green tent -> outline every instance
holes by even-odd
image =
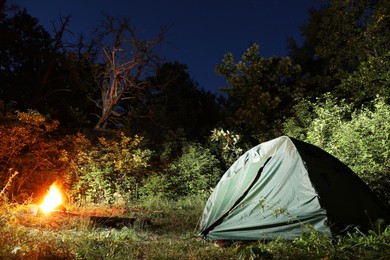
[[[297,237],[311,228],[330,237],[341,234],[353,227],[358,227],[363,230],[374,229],[375,221],[390,219],[390,213],[362,180],[350,169],[337,159],[326,152],[315,146],[286,136],[282,136],[254,147],[242,155],[224,174],[212,193],[205,206],[200,225],[201,234],[207,239],[218,240],[270,240],[278,238],[292,239]]]

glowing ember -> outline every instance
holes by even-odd
[[[45,214],[53,210],[62,203],[62,196],[59,190],[54,183],[53,183],[50,188],[48,193],[45,197],[43,202],[40,206],[40,208]]]

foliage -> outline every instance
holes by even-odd
[[[216,70],[218,74],[226,78],[230,86],[222,90],[229,96],[228,119],[229,128],[232,126],[240,132],[261,141],[268,139],[279,130],[278,120],[281,120],[288,112],[293,97],[298,95],[299,91],[294,84],[295,78],[300,73],[300,67],[293,64],[292,60],[287,57],[280,57],[264,58],[259,55],[259,46],[253,43],[242,56],[240,61],[234,62],[233,54],[229,53],[225,55],[222,63],[217,65]]]
[[[290,55],[293,61],[302,66],[302,73],[299,83],[305,90],[308,96],[317,97],[326,92],[333,91],[335,87],[339,96],[348,99],[352,93],[352,103],[356,98],[365,99],[373,97],[380,92],[370,93],[372,88],[377,91],[381,84],[375,80],[381,67],[386,71],[383,63],[372,71],[365,71],[375,63],[379,64],[380,60],[384,61],[389,49],[390,25],[390,18],[388,14],[390,6],[389,2],[385,0],[374,1],[366,0],[349,1],[339,0],[329,1],[319,9],[309,9],[309,19],[301,28],[301,32],[304,37],[304,41],[301,47],[291,38],[289,43]],[[340,85],[341,81],[349,77],[351,73],[355,73],[354,78],[359,79],[351,84]],[[375,77],[366,81],[362,80],[369,74]],[[360,76],[358,70],[365,73]],[[364,93],[370,95],[364,98]],[[364,86],[365,90],[358,87]]]
[[[25,200],[33,194],[38,197],[42,192],[42,186],[49,186],[53,181],[62,181],[62,176],[70,165],[71,159],[65,149],[71,145],[64,139],[58,138],[55,134],[58,129],[59,123],[55,120],[49,121],[42,115],[33,109],[26,112],[17,111],[16,116],[8,116],[0,126],[0,187],[8,186],[6,190],[8,197],[18,200]],[[19,174],[13,177],[12,182],[8,182],[16,170]]]
[[[333,138],[333,133],[336,129],[343,122],[348,121],[352,110],[351,106],[347,103],[344,103],[344,100],[339,101],[328,94],[326,94],[323,99],[317,99],[317,103],[315,103],[314,108],[316,117],[311,120],[310,127],[307,132],[307,141],[315,145],[325,148]]]
[[[5,102],[13,101],[21,101],[21,96],[33,99],[34,95],[33,90],[37,89],[37,78],[41,75],[36,75],[33,71],[43,71],[49,62],[49,56],[52,49],[52,40],[49,33],[39,24],[37,19],[32,17],[25,11],[19,11],[9,18],[7,15],[0,17],[0,29],[1,35],[4,35],[0,43],[0,56],[2,63],[2,68],[0,75],[3,81],[1,88],[3,93],[2,96]]]
[[[389,88],[389,44],[388,40],[390,33],[389,26],[390,18],[387,14],[390,6],[389,1],[370,1],[366,0],[350,1],[334,0],[317,10],[310,10],[309,15],[309,20],[301,29],[305,39],[303,44],[300,48],[291,40],[290,47],[293,60],[302,66],[302,75],[299,82],[306,90],[307,96],[312,99],[301,100],[293,109],[295,116],[286,120],[284,124],[285,133],[317,145],[328,151],[349,166],[357,173],[374,189],[384,202],[388,202],[390,197],[388,192],[389,162],[388,114]],[[321,97],[325,91],[331,91],[333,98],[327,94],[313,102],[314,97]]]
[[[181,155],[183,146],[188,142],[183,128],[182,130],[181,128],[176,131],[169,131],[164,137],[164,141],[161,146],[157,153],[159,157],[158,159],[164,164],[168,164],[175,159]]]
[[[313,106],[314,108],[313,102],[307,99],[297,99],[297,102],[291,110],[292,113],[292,117],[287,117],[283,123],[283,129],[284,133],[288,135],[302,140],[306,139],[307,133],[307,129],[309,128],[311,123],[316,116],[315,112],[313,112]]]
[[[180,153],[175,159],[170,161],[160,174],[153,175],[145,181],[143,186],[140,188],[140,192],[143,196],[144,199],[157,197],[170,198],[175,198],[193,195],[199,195],[208,196],[210,188],[214,187],[221,175],[221,170],[219,166],[219,162],[209,149],[204,147],[198,143],[185,142],[182,147]]]
[[[9,175],[9,178],[7,182],[4,186],[0,193],[0,201],[7,201],[6,193],[8,188],[11,186],[12,181],[18,173],[16,170],[10,177]]]
[[[367,61],[362,62],[357,69],[357,70],[349,74],[336,89],[340,94],[355,104],[359,105],[374,100],[378,94],[387,100],[390,100],[390,52],[388,52],[380,56],[370,56]]]
[[[157,200],[167,198],[173,198],[176,196],[176,192],[173,188],[172,190],[172,185],[170,180],[168,176],[164,174],[153,174],[149,176],[143,181],[142,185],[139,190],[140,198],[140,199],[144,201],[151,200]]]
[[[155,76],[149,79],[154,88],[150,88],[147,99],[152,118],[151,125],[147,125],[147,130],[156,142],[161,141],[169,132],[174,131],[183,130],[186,138],[197,139],[203,138],[212,128],[221,117],[220,112],[221,108],[217,102],[215,95],[208,91],[200,90],[198,84],[191,79],[186,65],[175,62],[176,63],[165,63],[159,66]],[[142,131],[145,131],[145,123],[143,127]]]
[[[4,36],[0,42],[0,56],[1,64],[0,77],[2,81],[0,88],[3,101],[7,104],[14,101],[16,109],[24,111],[28,109],[35,109],[46,115],[50,115],[60,121],[62,126],[76,126],[85,125],[89,107],[86,96],[89,88],[95,84],[94,77],[96,67],[92,63],[94,56],[91,51],[83,50],[84,44],[81,37],[78,44],[64,44],[63,39],[70,21],[69,17],[61,18],[61,24],[57,27],[53,36],[40,25],[37,19],[29,15],[26,10],[17,10],[13,12],[5,12],[5,16],[0,16],[0,34]]]
[[[210,141],[216,143],[218,147],[218,151],[221,155],[221,159],[224,165],[228,167],[236,161],[241,155],[243,151],[238,145],[240,141],[240,135],[230,131],[221,128],[217,129],[213,129],[211,132]]]
[[[169,179],[171,191],[175,190],[175,196],[184,196],[196,194],[208,193],[209,189],[214,186],[221,176],[221,170],[219,167],[219,162],[209,149],[204,147],[198,143],[188,143],[183,146],[181,156],[179,157],[171,163],[165,173]]]
[[[143,138],[139,136],[128,137],[121,133],[116,138],[108,139],[100,137],[96,146],[91,145],[89,150],[81,151],[78,155],[76,174],[78,179],[73,186],[73,198],[80,203],[109,204],[127,204],[131,200],[136,198],[137,194],[138,185],[141,179],[145,176],[151,154],[150,150],[141,148],[140,144]]]
[[[287,135],[300,139],[305,140],[308,142],[323,148],[328,144],[332,136],[335,127],[338,127],[340,123],[350,119],[350,115],[352,111],[352,107],[343,101],[339,101],[331,96],[330,93],[326,93],[322,98],[317,98],[316,103],[306,99],[301,99],[293,109],[295,114],[293,117],[287,118],[284,124],[284,130]]]
[[[388,190],[390,186],[389,178],[390,176],[390,106],[384,102],[383,98],[377,98],[373,103],[374,109],[364,107],[359,111],[355,111],[352,115],[351,120],[335,128],[333,132],[332,140],[328,145],[327,149],[333,153],[336,157],[345,162],[371,186],[371,188],[378,192],[386,202],[390,201],[390,194]]]
[[[370,13],[368,11],[371,7],[372,1],[366,0],[350,1],[334,0],[323,10],[321,22],[317,34],[318,45],[316,47],[316,52],[320,58],[321,57],[327,61],[326,71],[331,73],[336,72],[351,71],[355,69],[361,61],[363,61],[367,52],[364,51],[364,40],[363,35]]]
[[[339,101],[328,94],[323,101],[318,100],[315,104],[307,101],[303,101],[304,105],[296,107],[305,111],[297,111],[296,118],[291,118],[286,121],[285,128],[286,134],[296,137],[320,147],[327,151],[342,161],[358,174],[373,190],[377,192],[384,202],[389,201],[390,195],[388,192],[390,167],[390,107],[381,97],[377,97],[369,106],[364,106],[359,109],[353,110],[351,105]],[[309,105],[312,112],[308,113],[306,110]]]

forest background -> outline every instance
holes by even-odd
[[[334,0],[320,8],[309,11],[309,20],[300,28],[305,41],[299,46],[293,38],[288,41],[289,56],[263,58],[258,44],[252,44],[238,59],[228,52],[216,67],[216,73],[225,78],[228,85],[217,94],[201,89],[188,73],[186,64],[162,62],[153,50],[163,42],[168,29],[164,28],[152,39],[139,38],[128,17],[105,17],[94,33],[95,38],[87,39],[81,34],[76,42],[64,42],[70,17],[63,17],[57,22],[54,33],[49,33],[26,11],[2,2],[0,10],[0,196],[2,200],[20,202],[42,198],[45,188],[54,182],[59,183],[72,203],[109,205],[128,204],[136,200],[171,199],[194,195],[208,197],[212,188],[234,160],[247,149],[264,141],[283,135],[288,135],[319,146],[339,159],[355,171],[385,203],[389,204],[390,150],[390,15],[390,2],[383,0],[371,1],[367,0],[349,1]]]

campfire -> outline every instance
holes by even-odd
[[[49,213],[58,207],[62,204],[62,195],[58,187],[53,183],[50,188],[47,194],[44,199],[43,203],[39,207],[41,211],[45,214],[47,214]]]
[[[106,216],[94,215],[96,214],[82,213],[70,212],[62,205],[63,201],[61,192],[54,182],[50,187],[42,203],[36,207],[33,207],[31,211],[34,215],[39,217],[40,212],[48,216],[50,215],[51,218],[62,217],[86,217],[90,219],[94,223],[100,226],[111,227],[132,226],[136,220],[136,219],[132,217]],[[150,220],[148,219],[137,220],[144,224],[150,224]]]

